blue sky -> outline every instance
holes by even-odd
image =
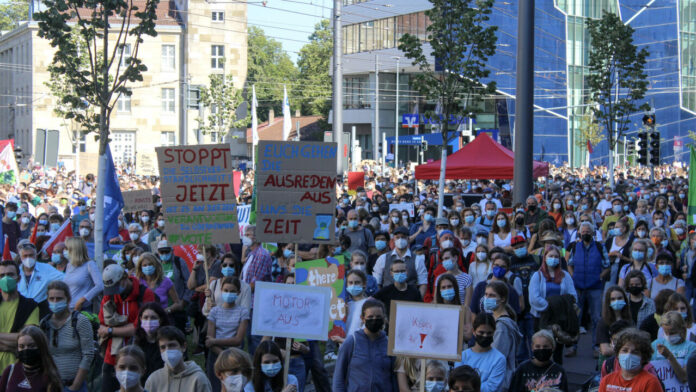
[[[260,1],[249,0],[248,5],[248,24],[260,27],[265,31],[266,35],[281,42],[293,61],[297,60],[297,53],[308,40],[308,36],[314,31],[314,25],[324,18],[330,18],[332,10],[333,0],[267,0],[265,8]]]

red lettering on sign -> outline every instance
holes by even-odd
[[[229,164],[226,153],[229,153],[229,148],[204,148],[196,149],[184,147],[171,147],[164,150],[165,163],[173,163],[179,165],[183,163],[188,164],[193,164],[211,166],[220,166],[227,169]]]
[[[331,198],[329,192],[305,192],[300,201],[301,202],[306,200],[310,200],[316,203],[327,204],[331,203]]]
[[[264,228],[264,234],[297,234],[298,230],[298,224],[302,221],[299,219],[274,219],[264,218],[262,220],[265,225]]]
[[[208,202],[225,201],[226,194],[225,189],[231,187],[231,184],[192,184],[190,185],[176,185],[179,192],[176,196],[176,200],[179,202]]]

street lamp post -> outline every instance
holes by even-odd
[[[395,127],[394,160],[394,168],[398,170],[399,161],[398,157],[399,147],[399,94],[400,90],[399,81],[399,67],[400,57],[396,56],[391,57],[396,60],[396,95],[395,118]]]

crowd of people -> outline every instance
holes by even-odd
[[[694,321],[696,234],[688,223],[688,169],[676,166],[659,167],[654,183],[643,169],[617,169],[615,187],[608,186],[605,170],[554,167],[549,177],[535,181],[535,193],[521,203],[513,203],[510,182],[481,180],[446,181],[444,208],[438,211],[437,183],[414,180],[412,171],[364,166],[365,184],[352,190],[341,180],[336,190],[336,244],[261,244],[256,238],[254,225],[244,227],[240,242],[202,247],[192,267],[175,253],[169,241],[156,177],[141,178],[120,170],[121,190],[152,189],[153,209],[120,214],[118,237],[107,239],[110,251],[100,266],[94,254],[96,180],[92,174],[79,178],[63,169],[22,170],[19,185],[5,186],[0,194],[0,211],[6,248],[0,266],[0,391],[148,391],[303,392],[311,382],[315,391],[363,391],[494,392],[569,391],[569,383],[563,360],[578,354],[578,342],[582,334],[590,334],[597,373],[595,388],[602,392],[683,391],[696,387],[696,325]],[[295,263],[340,255],[346,260],[346,336],[333,336],[325,342],[252,335],[253,296],[256,281],[295,284]],[[388,317],[393,300],[462,306],[464,314],[463,351],[458,362],[389,356]],[[245,172],[238,202],[252,202],[254,171]],[[58,243],[54,239],[67,221],[74,235]]]

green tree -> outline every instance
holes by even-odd
[[[585,157],[587,150],[587,142],[589,141],[592,146],[595,146],[605,139],[605,137],[599,125],[595,120],[591,112],[587,112],[582,116],[580,125],[577,131],[578,135],[576,138],[575,144],[579,147]],[[589,159],[587,163],[589,168]]]
[[[399,48],[420,71],[411,78],[411,85],[429,100],[439,102],[442,109],[438,126],[442,134],[443,141],[450,142],[456,135],[457,124],[451,124],[450,117],[460,115],[471,115],[480,110],[477,103],[486,96],[495,92],[496,86],[494,82],[485,85],[481,83],[481,79],[486,78],[490,72],[486,66],[487,59],[495,53],[497,38],[495,34],[497,27],[488,25],[493,5],[493,0],[430,0],[433,6],[425,12],[432,24],[426,28],[427,37],[426,41],[432,47],[432,54],[427,53],[423,42],[414,35],[406,34],[401,38]],[[443,142],[439,188],[438,217],[442,216],[447,152]],[[428,59],[429,55],[436,59],[444,71],[435,71],[435,67]]]
[[[333,50],[333,35],[329,21],[325,19],[315,25],[315,30],[309,37],[310,42],[301,48],[298,59],[299,76],[297,85],[299,89],[294,96],[300,101],[303,115],[319,115],[327,118],[331,106],[332,82],[329,71]]]
[[[237,119],[237,111],[240,105],[245,101],[241,91],[234,87],[233,76],[230,75],[226,76],[218,74],[209,75],[210,82],[209,87],[203,87],[200,91],[200,101],[209,111],[207,119],[201,118],[196,118],[199,125],[199,129],[205,134],[216,133],[219,139],[223,137],[233,128],[245,128],[249,121],[248,117]]]
[[[601,19],[588,19],[586,23],[591,41],[588,66],[590,73],[587,80],[591,100],[598,104],[589,107],[597,122],[605,129],[610,150],[609,171],[610,186],[614,188],[613,156],[612,152],[629,127],[629,116],[639,109],[636,102],[644,98],[648,83],[644,68],[649,52],[645,49],[639,50],[633,43],[633,37],[634,29],[623,23],[620,17],[613,13],[605,12]],[[649,109],[649,105],[644,104],[639,108]]]
[[[259,102],[258,117],[260,121],[267,121],[269,108],[274,110],[276,116],[282,113],[283,93],[283,84],[287,85],[288,95],[292,96],[293,90],[292,86],[297,78],[297,69],[287,53],[283,51],[281,43],[271,38],[267,37],[261,28],[249,25],[248,32],[248,84],[256,86],[257,98]],[[290,100],[291,109],[299,108],[298,100]]]
[[[29,12],[29,1],[21,1],[11,0],[0,5],[0,31],[8,31],[13,29],[18,26],[19,22],[28,20]]]
[[[156,10],[159,0],[145,0],[141,7],[134,5],[134,0],[42,0],[46,10],[35,15],[39,27],[38,36],[47,40],[54,49],[53,70],[64,75],[66,83],[73,89],[63,96],[61,104],[69,108],[66,117],[84,123],[91,121],[89,117],[79,116],[79,109],[87,103],[98,111],[99,126],[95,137],[99,142],[99,155],[95,228],[95,253],[100,269],[103,261],[104,205],[105,182],[107,164],[106,150],[109,140],[110,116],[120,94],[131,95],[126,83],[143,81],[142,73],[148,69],[137,56],[144,36],[156,36],[155,26]],[[81,51],[87,51],[88,66],[84,66]],[[130,45],[130,55],[126,55],[125,46]],[[74,30],[80,39],[73,39]]]

